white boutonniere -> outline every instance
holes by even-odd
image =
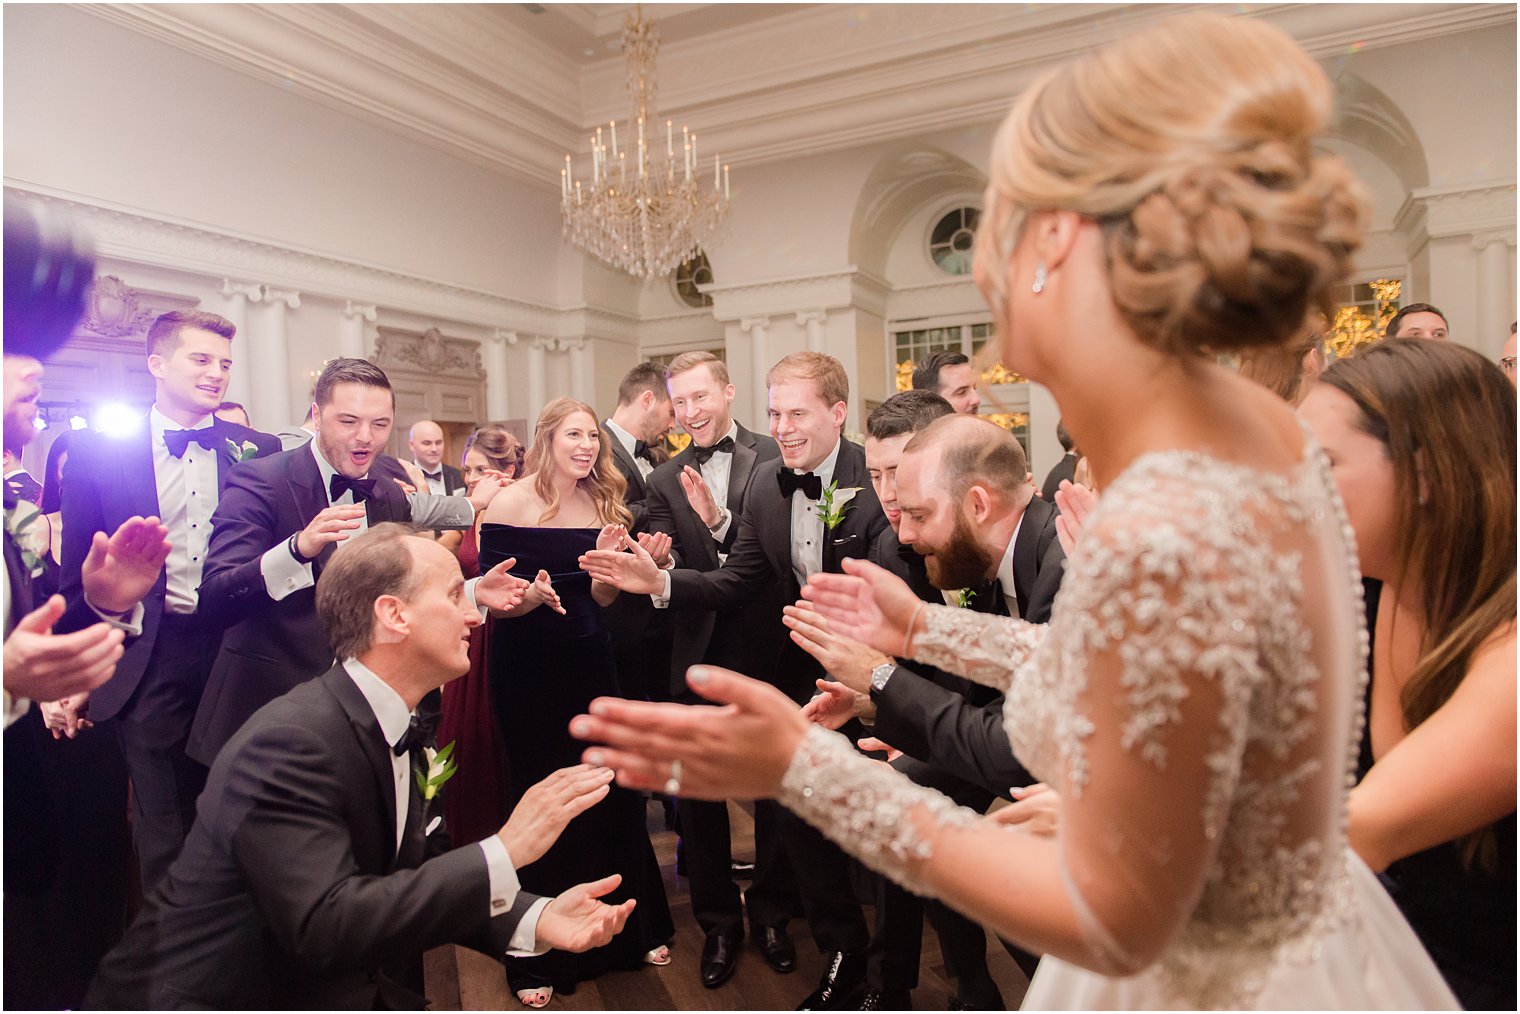
[[[39,576],[44,568],[44,557],[48,549],[46,527],[41,520],[41,512],[37,505],[29,501],[21,500],[4,512],[4,526],[19,550],[22,562],[33,578]]]
[[[226,441],[226,446],[233,462],[237,463],[251,459],[257,456],[259,452],[257,445],[250,441],[244,441],[240,444],[229,438]]]
[[[817,515],[823,522],[827,531],[831,531],[844,521],[847,513],[855,505],[851,502],[863,487],[851,487],[839,489],[836,482],[831,482],[823,490],[815,508]]]
[[[975,589],[971,588],[964,588],[955,593],[955,605],[960,608],[969,608],[977,593]]]
[[[435,798],[442,787],[457,771],[457,764],[450,758],[456,744],[452,742],[440,749],[424,748],[426,770],[416,770],[415,776],[420,793],[424,801],[430,801]]]

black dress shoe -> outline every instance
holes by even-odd
[[[834,952],[820,981],[818,988],[798,1005],[797,1010],[845,1010],[860,1009],[859,1004],[863,995],[866,960],[865,951],[857,952]]]
[[[861,1002],[857,1009],[868,1011],[906,1011],[912,1009],[911,995],[909,991],[887,991],[871,989],[867,989]]]
[[[785,929],[771,926],[765,927],[752,927],[751,931],[766,963],[775,971],[782,974],[787,974],[795,971],[796,954],[794,945]]]
[[[743,938],[742,929],[738,932],[726,934],[720,932],[709,934],[704,944],[700,961],[700,977],[703,986],[710,989],[717,988],[730,978],[736,968],[739,950]]]

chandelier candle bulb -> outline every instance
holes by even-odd
[[[729,180],[729,168],[726,164],[723,168],[724,194],[725,200],[730,199]]]
[[[720,161],[719,156],[715,155],[714,158],[714,191],[718,189],[720,182]]]
[[[673,162],[673,128],[672,121],[667,120],[667,159]]]
[[[610,121],[611,148],[615,155],[617,151],[616,120]]]

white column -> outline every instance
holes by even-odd
[[[287,310],[300,307],[300,293],[290,290],[278,290],[266,285],[261,287],[261,308],[255,316],[261,353],[259,374],[255,377],[255,390],[260,400],[262,417],[277,428],[297,421],[292,410],[291,386],[286,321]]]
[[[768,410],[766,375],[772,364],[768,347],[768,329],[770,325],[770,317],[741,318],[740,328],[749,335],[754,389],[754,402],[756,418],[763,421]]]
[[[377,321],[377,307],[372,304],[358,304],[346,300],[340,324],[339,343],[340,355],[347,358],[368,359],[368,346],[365,324]]]
[[[546,379],[546,351],[555,345],[556,339],[543,336],[534,336],[529,348],[528,377],[528,420],[530,432],[547,400]]]
[[[238,329],[233,344],[233,362],[226,399],[244,405],[253,419],[253,381],[258,355],[258,344],[249,333],[247,306],[250,295],[262,295],[258,286],[235,282],[224,277],[219,291],[223,299],[222,314]],[[284,419],[275,424],[268,419],[263,423],[277,429],[285,424]],[[255,426],[259,425],[261,421],[255,420]]]
[[[508,375],[509,371],[507,349],[509,345],[515,345],[518,341],[518,332],[497,328],[487,342],[487,410],[490,422],[502,422],[511,417],[508,392]]]
[[[1501,232],[1486,232],[1473,235],[1473,247],[1478,253],[1476,321],[1479,333],[1468,336],[1460,336],[1461,340],[1491,357],[1497,355],[1508,333],[1508,324],[1516,318],[1509,266],[1509,249],[1514,241]]]
[[[808,351],[820,352],[824,350],[824,342],[823,325],[827,319],[827,311],[821,310],[798,312],[795,317],[796,325],[806,328],[806,347]]]
[[[561,339],[561,347],[568,349],[571,396],[577,400],[589,404],[594,404],[594,384],[590,375],[589,339],[585,337],[571,339]]]

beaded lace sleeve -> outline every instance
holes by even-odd
[[[912,657],[916,660],[995,688],[1007,690],[1015,672],[1037,649],[1043,638],[1045,625],[945,606],[930,605],[923,610],[924,626],[912,638]]]
[[[958,806],[938,792],[914,784],[885,763],[868,758],[856,752],[845,737],[813,725],[800,742],[782,782],[779,801],[868,866],[917,893],[929,893],[909,872],[910,861],[929,858],[931,849],[908,814],[916,807],[924,808],[931,823],[941,827],[971,825],[979,819],[975,812]]]

